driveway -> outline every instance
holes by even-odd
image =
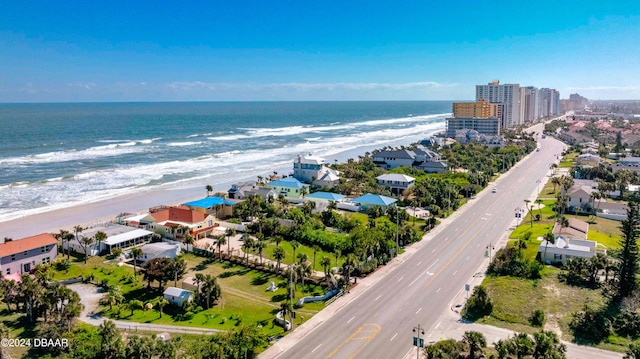
[[[88,324],[95,326],[99,326],[107,319],[96,313],[99,306],[99,301],[105,294],[102,289],[94,285],[78,283],[67,287],[77,292],[81,298],[81,302],[84,307],[78,319]],[[215,329],[158,324],[140,323],[134,322],[108,319],[114,322],[117,328],[137,331],[138,330],[165,332],[195,334],[212,334],[223,331]]]

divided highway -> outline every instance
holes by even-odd
[[[540,140],[541,151],[535,151],[463,207],[432,236],[428,234],[427,239],[414,254],[406,258],[398,258],[402,263],[369,287],[362,293],[306,335],[280,353],[274,353],[274,347],[266,351],[264,357],[293,358],[402,358],[412,347],[413,328],[419,324],[426,332],[436,330],[436,322],[443,312],[449,309],[452,300],[474,274],[483,262],[486,247],[491,244],[495,246],[497,241],[509,228],[513,222],[516,207],[525,208],[524,199],[530,198],[539,185],[537,181],[548,174],[550,165],[562,151],[564,144],[550,138]],[[535,129],[541,133],[541,124]]]

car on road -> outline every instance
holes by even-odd
[[[496,193],[497,192],[497,188],[493,188],[492,191],[492,193]]]

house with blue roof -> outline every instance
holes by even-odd
[[[327,203],[332,201],[334,202],[338,202],[342,201],[345,197],[345,196],[340,194],[328,192],[315,192],[305,196],[306,199],[311,200],[317,202],[323,202]]]
[[[216,196],[210,196],[197,200],[184,203],[184,205],[188,207],[193,210],[204,213],[209,214],[214,214],[218,218],[224,218],[232,215],[233,211],[233,206],[239,202],[233,201],[222,197]]]
[[[366,211],[372,207],[376,206],[380,206],[385,211],[391,206],[395,205],[397,201],[396,199],[380,195],[372,194],[365,194],[361,196],[351,200],[352,203],[360,204],[361,211]]]
[[[309,193],[309,185],[301,182],[295,178],[288,177],[266,183],[266,187],[273,188],[278,194],[282,194],[288,198],[303,198],[303,192],[307,194]]]

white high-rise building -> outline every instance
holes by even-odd
[[[476,85],[476,101],[483,99],[491,103],[498,103],[503,105],[503,109],[502,128],[507,128],[522,124],[521,109],[521,96],[519,84],[508,84],[500,85],[499,80],[493,80],[492,82],[486,85]]]

